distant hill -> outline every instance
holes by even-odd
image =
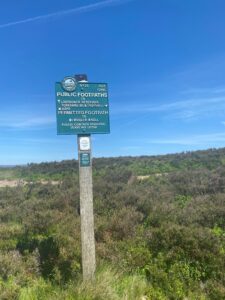
[[[93,158],[93,166],[94,174],[96,174],[104,169],[106,173],[107,169],[111,170],[127,168],[125,169],[136,176],[141,176],[162,173],[170,173],[175,171],[184,170],[205,169],[212,170],[225,164],[225,148],[218,149],[212,149],[200,151],[185,152],[174,154],[151,156],[141,156],[135,157],[129,156],[105,158]],[[29,178],[34,180],[36,178],[49,179],[62,179],[65,175],[74,174],[78,174],[78,164],[77,160],[66,160],[59,162],[45,162],[37,164],[36,163],[32,163],[25,166],[1,166],[5,169],[10,169],[14,171],[14,176],[21,178]]]
[[[4,168],[2,169],[7,168],[13,168],[17,166],[18,165],[0,165],[0,168]]]

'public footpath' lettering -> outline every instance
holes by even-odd
[[[57,133],[61,135],[62,134],[81,134],[104,133],[109,133],[110,130],[109,125],[109,114],[108,95],[107,84],[103,83],[77,83],[76,90],[72,92],[68,92],[64,90],[61,83],[57,81],[56,86],[56,103],[57,125]]]

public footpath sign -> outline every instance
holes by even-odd
[[[60,135],[87,134],[101,134],[110,132],[109,121],[108,89],[106,83],[77,82],[71,77],[67,77],[61,82],[57,82],[55,87],[56,93],[56,103],[57,125],[57,133]]]
[[[78,148],[79,172],[80,204],[81,230],[82,264],[83,279],[88,280],[92,279],[94,275],[96,267],[95,250],[94,225],[93,202],[92,166],[92,157],[91,134],[101,134],[110,132],[109,119],[108,91],[106,83],[88,83],[86,75],[75,75],[75,77],[71,76],[65,77],[62,81],[55,84],[56,100],[57,134],[62,135],[73,135],[77,134]]]

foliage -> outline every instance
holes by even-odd
[[[77,161],[67,161],[37,164],[0,169],[0,179],[14,179],[23,180],[26,184],[11,188],[7,187],[0,189],[0,299],[79,299],[153,299],[157,300],[172,299],[225,299],[225,149],[211,150],[152,157],[136,157],[104,158],[94,159],[94,201],[96,246],[98,271],[94,280],[89,282],[82,282],[81,275],[80,220],[78,172]]]

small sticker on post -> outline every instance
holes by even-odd
[[[91,162],[90,155],[91,154],[87,152],[85,153],[80,153],[80,167],[86,167],[90,166]]]
[[[89,151],[90,149],[91,142],[90,141],[90,137],[80,137],[79,142],[79,146],[81,151]]]

